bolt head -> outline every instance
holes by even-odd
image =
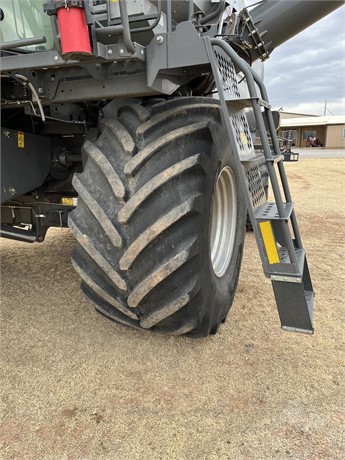
[[[58,56],[54,56],[54,60],[57,61],[59,60],[59,57]]]
[[[165,41],[164,40],[163,36],[159,35],[156,37],[156,42],[159,44],[161,44]]]
[[[16,189],[12,186],[10,186],[8,190],[9,193],[12,197],[15,193],[16,195]]]
[[[124,50],[123,49],[119,49],[119,54],[122,55],[124,54]]]
[[[108,49],[107,53],[109,54],[107,55],[112,55],[113,51],[110,49]]]

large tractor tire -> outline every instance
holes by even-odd
[[[220,109],[217,101],[207,98],[179,98],[154,104],[126,106],[119,110],[117,119],[103,118],[100,127],[101,134],[95,143],[86,140],[84,147],[88,159],[83,173],[75,175],[73,183],[79,195],[77,208],[70,214],[69,225],[77,241],[71,261],[82,280],[82,290],[99,312],[118,322],[136,328],[177,335],[200,337],[215,333],[226,317],[234,297],[239,277],[245,231],[246,209],[234,166],[234,159],[220,120]]]

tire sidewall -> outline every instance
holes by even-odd
[[[204,256],[202,262],[203,271],[202,278],[209,287],[208,300],[206,304],[206,308],[210,308],[207,317],[212,318],[210,328],[222,321],[226,316],[231,305],[236,289],[240,270],[245,232],[246,210],[245,202],[243,194],[239,185],[240,183],[235,165],[235,161],[233,153],[227,140],[228,136],[224,128],[220,124],[215,124],[211,130],[212,136],[214,143],[212,151],[211,162],[212,173],[208,177],[206,188],[207,199],[203,217],[203,222],[207,222],[202,240],[204,245],[201,252]],[[237,204],[236,229],[232,254],[229,264],[224,274],[219,277],[215,274],[212,263],[211,256],[211,232],[212,214],[215,186],[221,171],[226,167],[230,167],[236,183],[237,197]]]

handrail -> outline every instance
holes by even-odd
[[[157,0],[157,14],[153,23],[153,24],[144,27],[140,27],[133,29],[130,28],[130,22],[128,15],[126,1],[124,0],[119,0],[120,13],[121,17],[121,24],[96,28],[96,35],[99,36],[116,35],[123,34],[124,43],[126,47],[129,52],[134,53],[135,49],[131,38],[131,34],[136,33],[149,31],[154,29],[158,24],[161,18],[162,10],[162,4],[161,0]],[[145,20],[144,16],[136,19],[139,21]]]
[[[167,9],[166,14],[167,32],[168,33],[172,32],[172,11],[171,0],[166,0],[166,7]]]
[[[123,29],[123,37],[124,43],[127,49],[130,53],[134,53],[135,52],[135,48],[132,41],[131,37],[131,33],[129,23],[127,8],[126,0],[119,0],[119,6]]]
[[[46,43],[47,41],[46,37],[44,36],[40,36],[38,37],[26,38],[17,40],[0,43],[0,50],[6,50],[13,49],[21,47],[34,45]]]

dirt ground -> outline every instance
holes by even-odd
[[[195,340],[143,333],[113,323],[96,314],[79,290],[79,281],[70,264],[69,254],[74,242],[67,230],[50,230],[45,243],[32,245],[2,240],[1,261],[2,275],[1,364],[0,368],[2,393],[0,434],[2,444],[1,459],[36,460],[41,459],[108,460],[199,460],[226,459],[237,460],[278,459],[339,460],[345,458],[344,306],[345,290],[344,256],[345,190],[345,159],[306,160],[286,165],[316,293],[314,337],[281,331],[270,282],[263,275],[253,235],[247,234],[240,283],[230,315],[218,334],[207,339]]]

